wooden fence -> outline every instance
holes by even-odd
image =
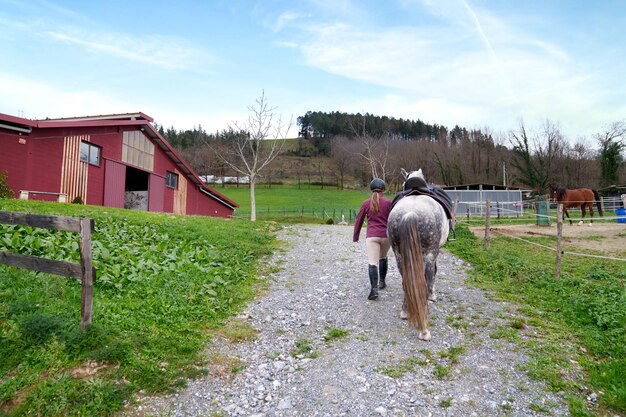
[[[91,324],[93,303],[92,299],[93,283],[96,274],[92,265],[91,234],[94,229],[94,223],[93,219],[52,216],[0,211],[0,223],[19,225],[74,232],[79,233],[80,237],[79,249],[80,253],[80,264],[25,255],[3,251],[0,251],[0,264],[1,264],[64,276],[72,277],[80,280],[82,285],[81,304],[81,320],[80,327],[82,331]]]

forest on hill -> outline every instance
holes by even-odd
[[[515,129],[505,133],[493,132],[489,128],[469,129],[457,125],[450,129],[441,125],[368,114],[353,114],[338,112],[309,112],[297,118],[299,137],[285,140],[281,154],[262,173],[262,181],[267,183],[304,182],[347,188],[361,187],[369,183],[373,176],[381,177],[391,184],[401,183],[400,167],[409,170],[421,168],[430,182],[442,185],[454,185],[484,183],[519,187],[545,193],[551,185],[561,185],[570,188],[600,188],[615,184],[625,184],[624,156],[626,127],[625,122],[616,122],[589,139],[582,138],[572,141],[564,136],[558,124],[547,120],[537,127],[529,128],[522,123]],[[230,130],[208,133],[201,126],[188,130],[179,130],[157,126],[160,132],[190,164],[195,171],[202,175],[232,176],[237,175],[228,165],[229,146],[237,136],[247,133]]]

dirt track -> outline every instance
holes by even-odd
[[[614,221],[610,223],[594,223],[591,227],[587,222],[583,225],[564,223],[563,230],[564,244],[571,249],[574,248],[579,251],[583,251],[596,254],[600,252],[605,255],[626,258],[626,223],[618,223]],[[533,224],[507,225],[492,224],[491,228],[493,237],[500,235],[506,234],[518,237],[529,236],[547,236],[551,237],[556,236],[556,223],[549,226],[541,226]],[[472,227],[471,229],[478,237],[484,237],[484,227]]]

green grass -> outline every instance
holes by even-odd
[[[139,390],[148,393],[166,392],[184,385],[187,378],[202,374],[197,368],[205,366],[199,354],[216,331],[254,296],[263,283],[256,278],[260,273],[258,260],[263,256],[271,254],[275,245],[269,223],[150,213],[89,206],[0,199],[0,210],[94,218],[95,224],[92,246],[97,277],[94,285],[93,324],[83,333],[79,330],[81,299],[80,283],[73,279],[0,265],[0,415],[14,416],[35,415],[58,416],[112,415]],[[74,262],[78,260],[78,234],[0,224],[0,249]],[[245,340],[254,337],[254,330],[234,321],[225,331],[232,339]]]
[[[554,390],[567,392],[570,399],[570,411],[574,416],[590,415],[584,406],[586,396],[592,392],[598,393],[599,413],[626,412],[626,338],[626,269],[622,261],[570,256],[563,260],[560,279],[555,278],[555,254],[519,240],[503,237],[492,238],[490,251],[483,250],[482,240],[477,238],[463,224],[457,228],[457,241],[446,244],[449,250],[473,264],[470,282],[479,287],[493,291],[503,299],[514,302],[527,317],[523,320],[517,319],[491,333],[491,338],[503,338],[516,343],[523,343],[530,349],[533,359],[527,368],[530,375],[543,380]],[[530,326],[539,336],[522,340],[518,335]],[[555,247],[554,238],[531,238],[526,239]]]
[[[255,192],[257,219],[275,219],[285,223],[290,221],[299,222],[318,222],[332,216],[340,222],[342,212],[348,222],[350,219],[350,210],[358,212],[362,202],[371,194],[367,192],[350,190],[339,190],[335,188],[303,185],[300,189],[297,185],[283,186],[274,185],[270,188],[264,185],[257,185]],[[236,216],[247,218],[250,214],[250,190],[243,186],[238,187],[229,186],[225,188],[220,187],[216,189],[240,205],[236,212]]]

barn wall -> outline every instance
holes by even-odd
[[[28,139],[28,157],[26,161],[26,166],[25,179],[22,187],[27,190],[59,193],[61,188],[61,176],[63,152],[63,146],[64,142],[62,137],[41,137],[40,132],[33,131]]]
[[[15,197],[19,197],[19,189],[26,189],[23,182],[26,179],[27,167],[25,163],[28,155],[28,140],[16,132],[6,132],[0,130],[0,171],[7,171],[8,175],[7,180],[7,184],[13,191]],[[20,144],[20,141],[25,142]]]
[[[189,187],[188,191],[187,208],[187,214],[194,215],[200,215],[216,217],[231,217],[233,211],[213,198],[200,191],[198,187]]]

